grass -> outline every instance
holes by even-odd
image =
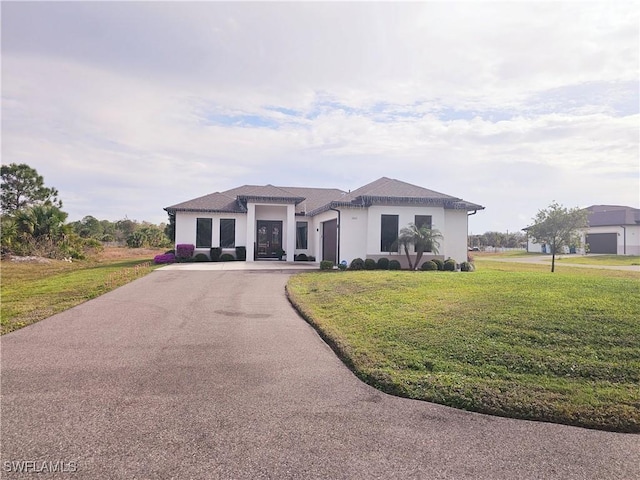
[[[0,333],[4,334],[31,324],[103,294],[150,272],[155,267],[150,263],[154,253],[146,250],[128,249],[109,249],[98,258],[70,263],[52,260],[48,263],[16,263],[9,261],[1,261],[1,270],[0,287],[2,294],[0,325]]]
[[[565,264],[597,265],[602,266],[633,266],[640,265],[640,256],[628,255],[602,255],[598,254],[586,255],[573,254],[567,255],[564,254],[556,256],[556,261]],[[524,250],[510,250],[502,252],[469,252],[474,259],[481,261],[485,259],[503,259],[520,258],[545,256],[550,264],[552,257],[550,254],[546,254],[531,252],[527,252]]]
[[[388,393],[435,402],[459,408],[504,416],[546,421],[621,432],[640,432],[640,280],[635,272],[574,269],[550,274],[546,265],[488,262],[474,273],[418,272],[380,272],[306,273],[291,278],[287,288],[291,301],[361,379]]]
[[[588,255],[584,256],[580,255],[572,255],[566,256],[564,255],[556,258],[556,261],[566,264],[600,265],[613,266],[629,266],[640,265],[640,256],[622,255]]]

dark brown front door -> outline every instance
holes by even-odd
[[[279,258],[279,252],[282,248],[282,221],[275,221],[257,220],[257,258]]]
[[[323,238],[322,243],[323,247],[322,252],[322,260],[332,261],[335,265],[337,262],[337,220],[331,220],[322,223],[323,229]]]

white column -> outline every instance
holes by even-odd
[[[295,250],[296,242],[295,244],[296,233],[295,205],[287,205],[287,219],[286,242],[286,246],[283,248],[286,252],[287,257],[287,261],[293,261],[294,259]]]
[[[246,228],[246,261],[251,262],[255,261],[254,254],[254,244],[256,240],[256,231],[255,208],[255,204],[247,201],[247,214],[246,219],[247,223]]]

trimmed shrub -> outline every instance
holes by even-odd
[[[356,258],[351,261],[349,268],[351,270],[363,270],[365,266],[365,261],[360,258]]]
[[[308,261],[308,258],[306,254],[302,253],[295,256],[294,261]]]
[[[437,265],[437,270],[439,271],[443,271],[444,269],[444,261],[438,258],[437,258],[430,260],[433,262]]]
[[[234,256],[228,253],[227,253],[220,255],[220,261],[223,262],[228,262],[235,261],[235,260]]]
[[[241,261],[246,261],[246,247],[242,246],[239,246],[235,247],[236,256],[236,260]]]
[[[320,270],[332,270],[334,265],[332,261],[325,260],[320,262]]]
[[[175,249],[171,249],[173,250],[169,250],[164,253],[166,254],[171,254],[175,255]]]
[[[473,271],[473,267],[472,263],[468,262],[462,262],[460,265],[460,267],[461,271],[465,272],[469,272]]]
[[[376,261],[372,259],[367,258],[364,262],[364,269],[367,270],[375,270],[376,268]]]
[[[421,265],[421,270],[424,271],[437,271],[438,267],[436,263],[430,260],[425,262]]]
[[[391,260],[390,262],[389,260],[389,270],[399,270],[401,269],[401,265],[399,261],[395,260]]]
[[[444,271],[455,271],[456,269],[456,261],[450,258],[444,262],[444,268],[443,266]]]
[[[176,259],[175,255],[172,253],[164,253],[166,254],[156,255],[154,258],[154,263],[157,264],[174,263]]]
[[[194,244],[177,244],[176,247],[176,258],[179,260],[185,260],[190,259],[193,255],[195,248]]]
[[[219,247],[212,247],[210,250],[210,255],[211,261],[216,262],[220,261],[220,257],[223,250]]]
[[[389,269],[389,260],[390,259],[383,257],[377,260],[377,269],[381,270],[385,270]]]
[[[209,261],[209,257],[205,254],[203,253],[199,253],[197,254],[196,254],[193,260],[196,262],[207,262]]]

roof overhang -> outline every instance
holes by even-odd
[[[262,203],[277,204],[292,204],[297,205],[306,199],[303,197],[278,197],[270,196],[248,195],[238,195],[238,200],[242,202]]]

